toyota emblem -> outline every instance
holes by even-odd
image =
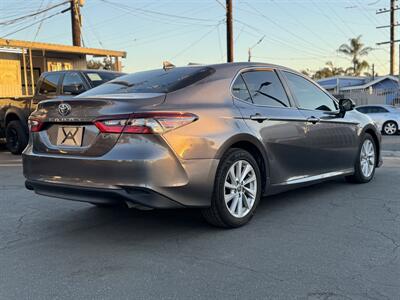
[[[60,103],[58,107],[58,111],[60,115],[65,117],[66,116],[69,114],[70,114],[71,110],[71,106],[69,104],[65,103]]]

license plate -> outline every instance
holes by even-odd
[[[84,127],[65,126],[61,126],[58,128],[57,141],[57,145],[60,146],[71,146],[80,147],[82,144]]]

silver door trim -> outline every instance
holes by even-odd
[[[343,175],[352,174],[354,171],[354,169],[346,169],[342,170],[324,173],[318,175],[314,175],[310,176],[311,175],[298,176],[290,178],[286,181],[276,185],[288,185],[304,183],[320,180]]]

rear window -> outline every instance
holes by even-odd
[[[96,87],[107,82],[112,80],[125,74],[121,73],[105,72],[98,72],[92,71],[90,72],[85,72],[84,75],[90,83],[92,87]]]
[[[208,67],[179,67],[177,68],[169,69],[167,70],[161,69],[139,72],[123,76],[88,91],[80,95],[80,97],[86,97],[98,95],[116,94],[135,93],[169,93],[184,88],[201,80],[214,73],[215,69]]]

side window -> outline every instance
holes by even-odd
[[[312,110],[332,111],[336,111],[338,108],[335,102],[326,94],[319,88],[311,82],[298,75],[288,72],[284,72],[288,81],[288,84],[291,89],[294,96],[299,102],[300,108]]]
[[[57,87],[60,77],[60,73],[56,73],[52,74],[50,73],[44,77],[41,83],[39,91],[39,94],[46,95],[55,95],[57,92]]]
[[[242,75],[239,75],[235,81],[232,87],[232,94],[237,98],[247,101],[252,102],[250,95],[250,94],[244,81],[242,77]]]
[[[78,73],[74,72],[67,72],[64,77],[62,85],[62,94],[67,95],[77,95],[85,91],[86,90],[82,79]]]
[[[370,114],[377,113],[379,112],[379,108],[375,106],[370,106],[368,109],[368,113]]]
[[[381,107],[377,107],[377,112],[380,113],[386,113],[389,111],[385,109],[386,108]]]
[[[368,108],[364,107],[360,107],[355,109],[360,112],[365,114],[366,113],[368,112]]]
[[[280,107],[290,107],[290,104],[288,98],[281,82],[277,75],[274,71],[251,71],[242,74],[243,78],[246,83],[250,93],[253,103],[259,105],[271,106]]]

